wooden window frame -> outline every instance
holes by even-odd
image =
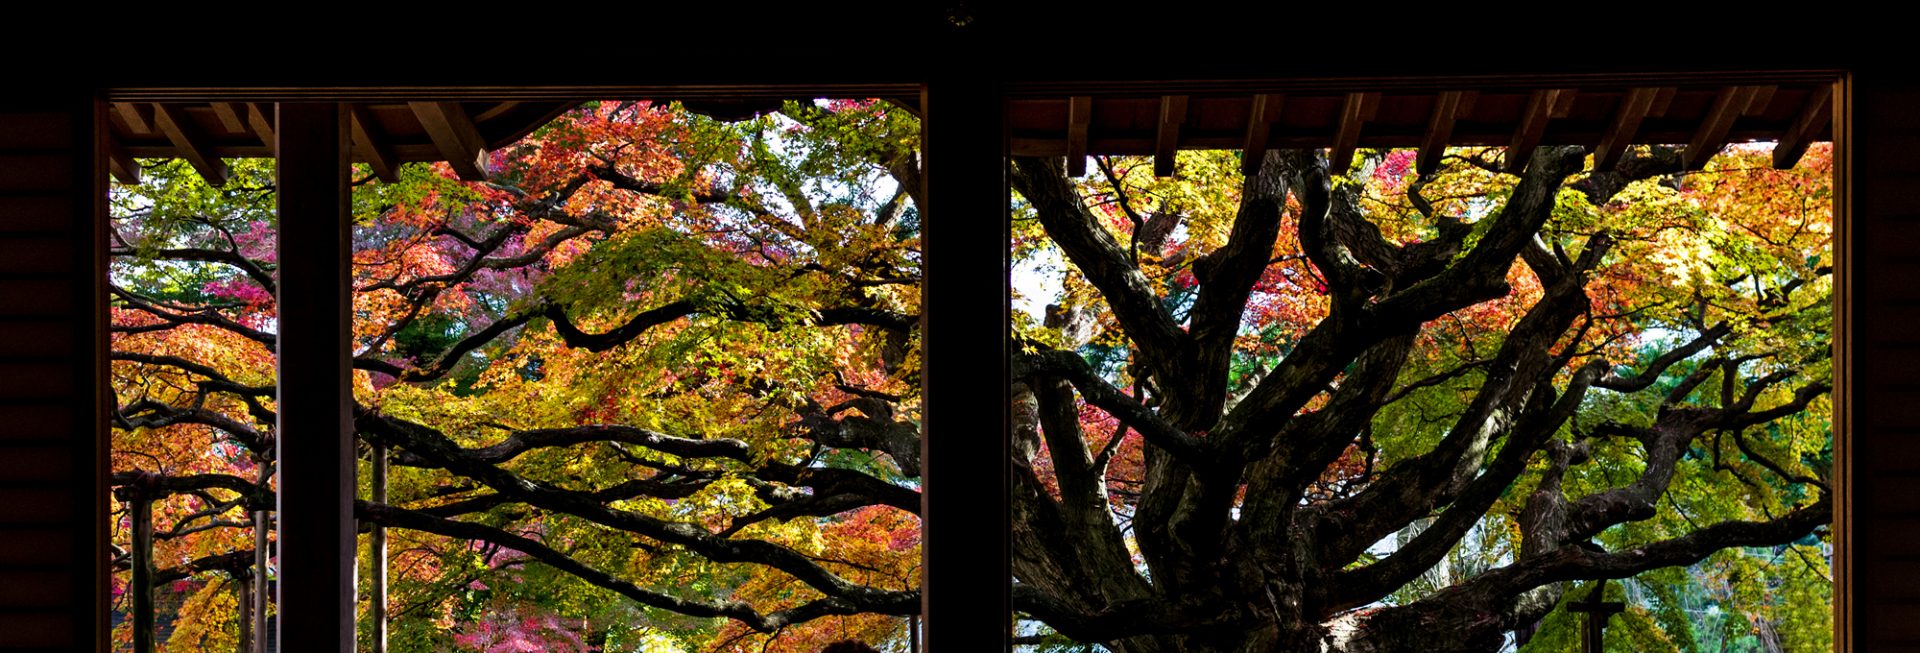
[[[104,112],[107,101],[144,100],[319,101],[509,99],[564,99],[588,97],[875,97],[918,92],[922,101],[929,216],[968,215],[969,226],[948,232],[935,220],[926,229],[923,339],[927,361],[924,509],[925,652],[1010,649],[1010,539],[982,533],[1010,533],[1005,462],[1007,454],[1008,193],[1005,175],[1005,102],[1009,97],[1185,93],[1240,93],[1278,91],[1300,86],[1366,90],[1407,83],[1407,78],[1233,80],[1222,82],[1013,83],[952,66],[904,83],[533,87],[428,86],[236,88],[112,88],[94,97],[94,243],[99,249],[88,259],[102,264],[91,274],[95,297],[105,297],[106,162]],[[1854,651],[1852,544],[1852,333],[1852,75],[1836,71],[1834,75],[1835,354],[1834,415],[1834,651]],[[92,499],[97,566],[92,578],[94,649],[108,651],[108,566],[106,562],[107,464],[110,430],[104,414],[113,397],[106,385],[106,310],[95,305],[94,374],[98,374],[101,412],[92,427],[99,459]],[[1414,80],[1421,87],[1455,88],[1518,81],[1513,78],[1428,76]],[[962,373],[932,373],[950,368],[992,374],[975,362],[997,360],[1001,385],[965,384]],[[1749,79],[1767,74],[1744,71],[1687,75],[1689,80]],[[1546,75],[1517,80],[1541,84],[1574,79],[1591,84],[1594,76]],[[943,494],[947,478],[966,491]],[[982,446],[981,432],[998,432],[1000,437]],[[999,602],[960,599],[997,594]],[[1662,76],[1631,76],[1637,84]],[[351,645],[350,625],[342,637]]]

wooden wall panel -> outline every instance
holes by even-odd
[[[105,465],[102,432],[95,427],[100,414],[104,344],[95,278],[105,270],[96,253],[97,180],[104,177],[94,162],[94,111],[92,98],[73,94],[38,99],[38,106],[0,100],[0,651],[95,651],[104,647],[104,599],[103,550],[98,546],[107,508],[98,475]]]
[[[1920,313],[1920,129],[1910,117],[1920,110],[1920,84],[1860,74],[1853,93],[1852,186],[1852,283],[1851,321],[1856,327],[1851,341],[1854,406],[1852,429],[1852,551],[1855,651],[1920,651],[1920,534],[1920,409]]]

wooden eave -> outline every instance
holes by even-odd
[[[1018,156],[1116,155],[1166,156],[1180,149],[1327,148],[1346,153],[1353,148],[1421,148],[1423,164],[1445,147],[1581,145],[1611,154],[1599,159],[1609,166],[1623,144],[1674,144],[1717,151],[1729,143],[1764,141],[1790,144],[1775,163],[1787,168],[1796,163],[1807,142],[1831,140],[1831,98],[1828,84],[1806,82],[1789,84],[1667,86],[1507,87],[1467,90],[1401,90],[1360,93],[1315,89],[1289,93],[1017,97],[1007,101],[1009,153]],[[418,102],[376,101],[354,103],[354,161],[371,164],[383,178],[399,163],[448,161],[451,155],[470,161],[472,143],[460,148],[422,119],[453,109],[470,120],[486,151],[506,146],[580,103],[574,100],[441,102],[424,111]],[[240,102],[115,102],[108,114],[115,157],[184,158],[193,161],[272,156],[272,105]],[[470,166],[457,165],[464,177],[476,177]],[[1172,171],[1170,163],[1155,165],[1161,175]],[[1689,152],[1687,159],[1697,164],[1705,158]]]
[[[272,103],[222,102],[114,102],[107,113],[111,133],[109,147],[114,153],[136,158],[185,158],[191,161],[273,156],[274,113]],[[355,102],[351,108],[355,121],[354,162],[374,164],[377,173],[400,163],[446,161],[448,157],[407,101]],[[477,131],[486,151],[513,143],[580,103],[572,101],[470,101],[439,103],[463,113]],[[195,136],[185,141],[168,133],[154,116],[174,116],[184,123],[184,131]],[[116,168],[116,177],[127,180]]]
[[[1811,82],[1785,85],[1646,87],[1621,86],[1483,89],[1473,93],[1472,102],[1461,102],[1453,90],[1382,91],[1362,115],[1354,113],[1356,93],[1318,90],[1296,93],[1183,95],[1185,118],[1170,130],[1163,110],[1169,98],[1156,96],[1025,97],[1008,100],[1009,153],[1016,156],[1111,155],[1155,155],[1172,149],[1245,149],[1252,134],[1264,134],[1266,148],[1429,148],[1450,146],[1581,145],[1593,148],[1605,143],[1701,145],[1716,151],[1729,142],[1831,140],[1830,121],[1807,119],[1830,111],[1829,85]],[[1619,120],[1622,111],[1633,113],[1629,120]],[[1436,119],[1436,109],[1453,114]]]

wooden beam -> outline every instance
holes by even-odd
[[[1253,96],[1249,111],[1248,126],[1242,156],[1242,172],[1249,177],[1257,173],[1265,157],[1270,141],[1272,124],[1278,121],[1283,108],[1285,95],[1280,94],[1257,94]]]
[[[1550,120],[1565,117],[1571,106],[1575,91],[1571,89],[1541,89],[1533,92],[1507,149],[1505,171],[1516,175],[1524,170],[1533,152],[1537,147]]]
[[[400,180],[397,175],[398,162],[395,158],[384,136],[372,120],[369,113],[363,104],[349,103],[342,103],[350,115],[352,133],[353,149],[357,159],[366,162],[379,179],[387,183],[396,183]]]
[[[141,167],[119,142],[109,137],[107,143],[108,162],[110,174],[117,180],[124,184],[135,185],[140,184]]]
[[[351,653],[354,647],[356,524],[352,512],[356,492],[353,417],[349,186],[350,156],[348,117],[337,102],[278,103],[276,184],[280,231],[277,245],[280,280],[277,299],[280,344],[277,365],[277,426],[279,562],[277,650],[322,653]]]
[[[224,163],[214,151],[212,143],[178,105],[155,103],[154,124],[168,139],[174,147],[177,155],[186,160],[201,176],[210,185],[218,187],[224,184],[228,175],[228,170]]]
[[[461,179],[468,181],[481,181],[487,179],[485,142],[459,102],[409,102],[409,106],[421,122],[433,143]]]
[[[1648,112],[1648,117],[1659,118],[1665,117],[1678,93],[1678,87],[1662,87],[1657,90],[1652,104]]]
[[[1781,137],[1773,152],[1773,166],[1778,169],[1789,169],[1794,167],[1820,132],[1832,122],[1832,85],[1822,84],[1815,88],[1804,103],[1792,125]]]
[[[146,103],[132,102],[116,102],[111,104],[115,112],[130,129],[134,134],[151,134],[155,132],[152,121],[152,106]]]
[[[500,102],[473,116],[473,121],[477,124],[485,122],[519,107],[523,103],[519,101],[506,101]]]
[[[1344,174],[1350,167],[1362,128],[1365,122],[1374,118],[1377,111],[1380,94],[1375,92],[1348,93],[1340,113],[1335,143],[1329,156],[1329,171],[1333,174]]]
[[[213,102],[209,104],[224,129],[230,133],[246,133],[248,130],[237,104],[226,102]]]
[[[1174,175],[1177,149],[1181,126],[1186,120],[1188,109],[1188,96],[1182,95],[1162,96],[1160,116],[1155,149],[1154,173],[1156,177],[1169,177]]]
[[[1594,170],[1599,171],[1611,171],[1632,142],[1642,122],[1650,112],[1661,89],[1651,88],[1634,88],[1627,93],[1615,110],[1613,119],[1594,149]]]
[[[1069,99],[1069,113],[1067,137],[1067,166],[1070,175],[1076,177],[1084,176],[1087,171],[1087,141],[1091,114],[1092,100],[1091,96],[1074,96]]]
[[[1764,85],[1754,87],[1754,95],[1741,115],[1750,117],[1763,115],[1770,105],[1778,87],[1774,85]]]
[[[1748,86],[1729,86],[1721,90],[1701,120],[1698,128],[1682,154],[1683,170],[1699,170],[1727,144],[1727,137],[1732,127],[1757,95],[1760,87]]]
[[[274,111],[269,107],[264,107],[258,103],[246,103],[246,117],[248,126],[251,132],[258,137],[271,152],[275,146],[276,141],[273,122],[271,117]]]
[[[1478,91],[1449,91],[1439,93],[1416,159],[1416,171],[1423,176],[1437,173],[1440,162],[1449,143],[1456,120],[1469,113],[1478,95]]]

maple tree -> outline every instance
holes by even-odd
[[[1346,176],[1312,151],[1276,151],[1246,180],[1235,152],[1181,152],[1178,178],[1154,179],[1142,159],[1100,158],[1096,176],[1073,180],[1059,161],[1014,160],[1016,285],[1051,275],[1043,315],[1015,314],[1014,597],[1021,643],[1077,651],[1091,641],[1116,651],[1497,649],[1566,650],[1578,625],[1561,606],[1590,578],[1631,578],[1632,606],[1610,634],[1618,647],[1695,650],[1714,637],[1821,651],[1830,637],[1821,544],[1828,519],[1831,227],[1824,148],[1791,171],[1768,170],[1760,153],[1739,147],[1688,174],[1671,148],[1639,149],[1612,172],[1584,172],[1579,148],[1543,148],[1519,175],[1502,174],[1500,149],[1456,150],[1430,178],[1410,171],[1410,152],[1365,150]],[[903,617],[918,612],[918,134],[912,111],[883,101],[788,103],[778,114],[728,122],[653,103],[593,102],[492,156],[488,182],[458,182],[444,166],[403,166],[400,182],[355,184],[356,419],[364,457],[391,450],[391,499],[356,506],[362,522],[391,527],[393,642],[398,650],[810,650],[847,637],[903,645]],[[156,591],[168,596],[173,649],[223,648],[236,640],[237,584],[253,554],[245,510],[273,507],[274,220],[270,162],[236,160],[227,186],[209,189],[182,163],[152,162],[144,185],[114,190],[114,484],[154,498]],[[124,602],[130,522],[118,511],[115,587]]]
[[[906,616],[919,613],[918,123],[910,110],[880,101],[791,102],[774,114],[715,120],[670,104],[591,102],[492,155],[486,182],[459,182],[444,165],[405,165],[396,184],[360,180],[353,186],[355,391],[364,498],[375,446],[390,450],[389,501],[355,505],[361,524],[391,527],[391,640],[396,650],[810,650],[837,639],[903,642]],[[179,162],[153,162],[142,186],[114,188],[113,297],[114,485],[154,503],[154,590],[180,600],[167,614],[171,650],[229,649],[238,637],[236,588],[254,557],[248,510],[273,510],[275,225],[271,161],[232,161],[232,180],[212,189]],[[116,512],[116,609],[126,609],[131,524],[124,506]]]
[[[1059,159],[1013,160],[1015,273],[1058,281],[1019,284],[1029,309],[1016,312],[1013,596],[1020,642],[1043,650],[1082,651],[1081,641],[1117,651],[1573,651],[1580,623],[1563,606],[1599,579],[1628,579],[1629,607],[1609,633],[1609,650],[1830,650],[1830,591],[1823,554],[1831,512],[1831,268],[1830,151],[1816,148],[1796,170],[1771,170],[1764,147],[1736,146],[1698,172],[1683,172],[1678,147],[1638,148],[1613,171],[1589,171],[1584,147],[1542,147],[1513,175],[1500,148],[1452,150],[1434,175],[1414,171],[1412,151],[1361,151],[1347,174],[1335,174],[1323,151],[1272,151],[1246,176],[1237,151],[1181,152],[1177,178],[1153,178],[1145,158],[1099,158],[1086,178],[1073,179]]]

